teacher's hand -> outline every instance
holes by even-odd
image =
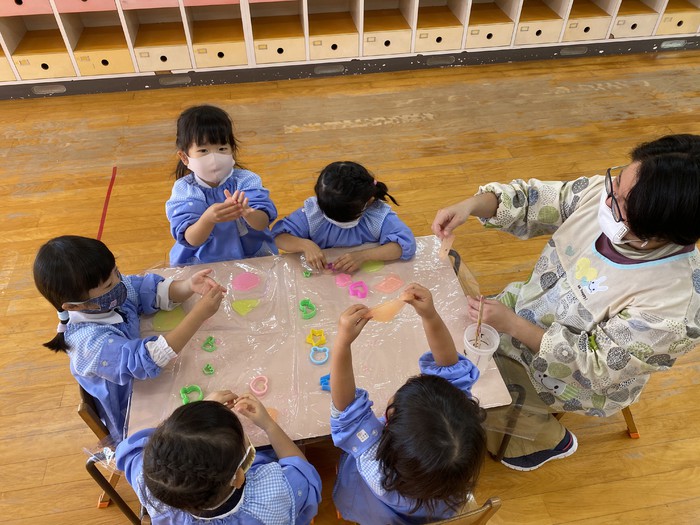
[[[512,336],[515,325],[521,318],[511,309],[497,300],[491,299],[484,299],[482,322],[489,325],[500,333],[506,333]],[[477,322],[479,313],[480,303],[478,298],[468,297],[468,308],[467,315],[469,320],[473,323]]]
[[[431,228],[433,232],[438,238],[442,239],[451,234],[454,229],[464,223],[469,216],[469,211],[463,202],[461,202],[448,207],[438,210],[435,218],[432,224]]]

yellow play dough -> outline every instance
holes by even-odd
[[[232,301],[231,303],[232,309],[242,316],[245,316],[256,307],[257,307],[260,301],[257,299],[243,299],[241,300]]]
[[[170,331],[177,327],[186,315],[181,305],[176,307],[176,308],[170,311],[161,310],[156,313],[153,318],[152,324],[155,331],[164,332]]]

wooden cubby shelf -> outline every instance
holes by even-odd
[[[235,78],[251,77],[257,68],[261,73],[274,66],[299,66],[332,72],[345,71],[352,61],[363,61],[370,69],[389,59],[404,59],[402,64],[414,64],[413,57],[436,55],[435,59],[415,63],[440,65],[467,62],[467,56],[498,56],[501,61],[508,50],[528,49],[526,57],[558,55],[545,50],[557,45],[561,55],[586,53],[590,46],[605,46],[625,52],[647,41],[652,50],[669,49],[700,47],[700,0],[37,0],[18,2],[0,0],[0,88],[51,82],[107,81],[124,77],[120,85],[128,85],[128,77],[216,72],[230,69],[237,72]],[[633,43],[624,51],[620,40]]]

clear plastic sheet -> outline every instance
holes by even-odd
[[[364,281],[369,291],[365,299],[350,296],[347,286],[336,285],[336,274],[328,271],[305,277],[299,254],[289,254],[182,268],[154,269],[154,273],[170,277],[185,278],[204,267],[213,269],[212,278],[229,289],[220,310],[205,323],[176,359],[167,366],[157,378],[135,382],[130,406],[129,433],[158,424],[182,403],[180,389],[187,385],[197,384],[205,395],[218,389],[230,389],[237,393],[247,392],[252,379],[261,375],[268,377],[268,392],[259,398],[293,440],[329,435],[330,395],[321,389],[320,378],[330,372],[330,361],[320,365],[312,363],[309,357],[312,345],[306,342],[311,329],[324,330],[327,348],[332,352],[339,314],[352,304],[359,302],[371,307],[395,298],[411,282],[421,283],[432,291],[435,303],[460,350],[466,325],[466,299],[449,262],[438,258],[440,243],[435,236],[417,238],[418,249],[414,260],[388,263],[376,271],[357,271],[352,276],[353,281]],[[421,322],[413,308],[407,306],[389,323],[369,322],[353,346],[353,360],[357,386],[369,390],[377,414],[383,414],[387,401],[407,378],[418,373],[418,357],[428,349]],[[511,403],[511,398],[495,365],[475,385],[473,393],[485,408]],[[255,273],[260,278],[257,286],[247,290],[235,290],[232,281],[243,272]],[[391,274],[400,278],[405,285],[390,294],[375,288]],[[265,434],[241,417],[254,445],[267,444]],[[309,299],[316,307],[316,316],[303,320],[299,304],[302,299]],[[153,316],[143,316],[141,323],[142,335],[159,334],[153,328]],[[351,249],[325,250],[327,260],[331,261]],[[210,335],[215,338],[216,351],[208,352],[201,347]],[[202,371],[207,363],[214,367],[214,375],[207,375]],[[193,307],[196,297],[183,304],[186,313]],[[239,307],[252,305],[259,301],[250,311]],[[238,301],[238,312],[230,305]]]

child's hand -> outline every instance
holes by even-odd
[[[201,297],[194,306],[192,312],[202,316],[202,320],[207,319],[215,314],[218,310],[224,295],[224,294],[220,286],[212,289]]]
[[[219,390],[211,393],[204,398],[204,400],[216,401],[224,405],[229,408],[233,408],[238,397],[238,396],[229,390]]]
[[[257,397],[250,393],[245,393],[238,397],[235,402],[235,411],[249,419],[257,426],[266,432],[274,422],[262,403]]]
[[[219,289],[223,292],[227,291],[208,275],[213,271],[210,269],[206,269],[198,272],[191,276],[189,280],[190,289],[191,291],[200,295],[204,295],[213,289]]]
[[[358,270],[366,259],[363,249],[358,251],[349,252],[344,254],[334,261],[333,266],[334,271],[347,273],[351,273]]]
[[[207,208],[202,216],[206,221],[214,224],[233,221],[239,219],[246,212],[248,213],[253,210],[248,206],[248,200],[245,196],[244,192],[235,191],[233,195],[227,190],[223,190],[227,198],[222,202],[213,204]]]
[[[232,194],[225,188],[224,193],[226,197],[226,202],[231,202],[237,205],[239,214],[236,218],[245,217],[249,215],[253,210],[249,205],[249,199],[245,195],[244,191],[237,190]]]
[[[308,264],[313,268],[319,270],[324,270],[326,267],[326,259],[324,253],[317,244],[310,240],[304,239],[304,256]]]
[[[413,307],[421,318],[431,317],[437,314],[434,304],[432,295],[430,290],[419,284],[415,283],[411,283],[401,294],[401,298]]]
[[[339,319],[339,323],[338,334],[336,340],[336,344],[341,345],[341,344],[348,345],[354,341],[359,335],[369,320],[369,318],[362,317],[368,314],[369,309],[365,306],[360,304],[355,304],[346,309],[341,315]]]

